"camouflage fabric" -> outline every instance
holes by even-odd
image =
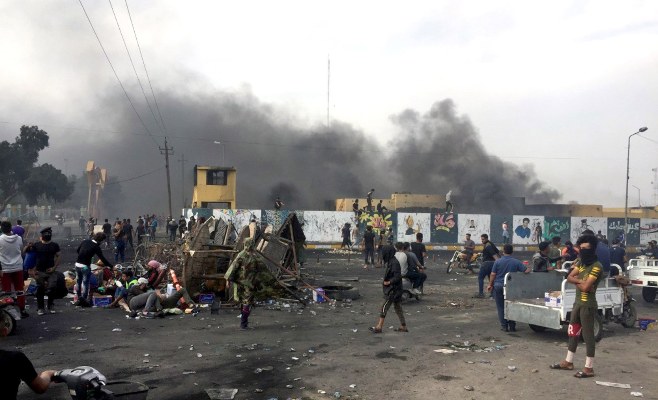
[[[252,304],[256,301],[275,297],[277,290],[277,284],[276,280],[268,269],[262,256],[255,251],[255,244],[252,238],[247,238],[244,242],[244,248],[236,257],[229,267],[225,275],[229,281],[234,283],[234,299],[243,304]]]

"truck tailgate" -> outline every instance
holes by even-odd
[[[561,309],[547,306],[534,304],[526,302],[505,300],[505,318],[520,323],[526,323],[554,329],[561,329]]]

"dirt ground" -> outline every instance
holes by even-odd
[[[149,399],[209,399],[205,389],[238,388],[235,399],[341,398],[346,399],[484,399],[629,398],[632,391],[642,392],[645,398],[658,398],[658,383],[655,378],[658,367],[658,330],[640,331],[613,323],[605,324],[604,338],[597,346],[594,379],[575,379],[572,372],[549,370],[548,365],[563,359],[566,353],[566,333],[555,331],[536,333],[520,323],[516,333],[500,332],[493,299],[471,299],[477,288],[477,277],[445,273],[446,252],[431,252],[425,294],[420,301],[410,300],[403,304],[410,333],[394,332],[399,322],[392,309],[387,316],[384,334],[374,335],[367,329],[375,324],[382,300],[381,287],[382,268],[365,270],[354,258],[348,263],[345,255],[321,251],[312,254],[305,270],[309,280],[330,281],[346,279],[360,291],[361,297],[351,302],[312,304],[304,308],[282,304],[273,304],[256,308],[250,319],[255,330],[239,331],[238,310],[223,309],[215,316],[207,308],[196,316],[186,315],[153,320],[127,319],[125,313],[117,309],[76,309],[64,300],[57,301],[58,315],[36,316],[35,298],[28,298],[32,316],[19,322],[17,334],[0,342],[4,349],[19,348],[27,354],[38,370],[70,368],[81,365],[90,365],[103,372],[109,380],[132,380],[150,386]],[[37,396],[22,384],[18,398],[68,399],[67,392],[62,385],[53,386],[46,395]],[[639,317],[658,317],[657,305],[644,303],[638,291],[634,290]],[[598,386],[596,380],[631,384],[631,389]],[[75,242],[66,246],[64,267],[72,265]],[[584,344],[575,355],[577,368],[584,365]],[[441,354],[433,350],[451,348],[458,347],[457,354]],[[526,260],[530,253],[516,255]]]

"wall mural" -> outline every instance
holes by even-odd
[[[457,214],[451,213],[439,212],[434,215],[431,228],[430,241],[433,243],[456,243],[458,239]]]
[[[491,221],[490,215],[486,214],[458,214],[458,236],[461,240],[467,233],[471,233],[471,239],[479,243],[480,234],[485,234],[489,235],[490,231]]]
[[[511,227],[512,231],[512,244],[536,244],[540,241],[543,236],[543,224],[544,216],[518,215],[514,215]],[[539,237],[539,241],[537,236],[540,231],[542,236]]]
[[[596,233],[600,230],[610,241],[623,232],[624,218],[586,217],[559,217],[524,215],[505,216],[505,215],[437,213],[410,213],[406,212],[362,213],[357,219],[353,212],[275,210],[249,210],[245,209],[229,210],[194,208],[196,209],[183,209],[183,214],[188,220],[192,215],[196,218],[214,216],[227,222],[232,220],[238,230],[246,226],[253,215],[263,224],[270,224],[277,230],[290,212],[297,212],[298,217],[303,224],[308,243],[341,243],[341,229],[347,221],[353,227],[358,224],[360,235],[364,232],[367,225],[371,225],[377,231],[392,228],[396,241],[414,241],[416,231],[422,232],[426,243],[445,244],[459,244],[466,233],[471,233],[474,241],[479,242],[479,236],[483,233],[488,233],[493,243],[502,244],[502,224],[507,220],[513,244],[537,244],[537,226],[541,231],[540,240],[548,240],[556,235],[561,237],[563,243],[567,240],[575,241],[584,229],[590,229]],[[650,240],[658,240],[658,219],[649,219],[629,218],[629,233],[626,244],[633,245],[644,244]]]
[[[644,244],[651,240],[658,240],[658,219],[640,218],[640,225],[639,230],[640,234],[639,243]]]
[[[551,241],[553,237],[560,237],[562,243],[570,239],[570,217],[544,217],[543,236],[543,241]]]
[[[578,237],[582,235],[582,232],[588,229],[592,231],[596,234],[600,231],[604,236],[607,232],[607,218],[603,217],[571,217],[571,237],[574,244]]]
[[[430,225],[430,213],[415,213],[397,212],[397,241],[406,242],[415,242],[417,233],[422,233],[425,241],[431,237]]]

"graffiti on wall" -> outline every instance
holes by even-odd
[[[571,217],[571,237],[574,242],[574,244],[578,237],[582,235],[583,231],[590,229],[595,235],[601,230],[601,234],[605,235],[607,231],[607,218],[603,217]]]
[[[543,228],[542,228],[544,217],[542,216],[514,215],[513,218],[511,229],[513,229],[512,236],[512,243],[517,244],[537,244],[543,235]]]
[[[607,237],[611,244],[614,239],[622,241],[624,240],[624,226],[625,218],[607,218]],[[628,230],[627,243],[633,243],[635,244],[640,243],[640,218],[628,218]]]
[[[658,240],[658,219],[642,218],[640,220],[640,225],[639,229],[640,235],[640,244],[646,243],[651,240]]]
[[[394,213],[388,212],[383,213],[371,212],[365,212],[360,215],[359,224],[361,230],[364,230],[366,226],[371,225],[375,231],[387,230],[389,228],[394,228]]]
[[[477,239],[483,234],[489,234],[490,228],[490,215],[486,214],[458,214],[458,237],[463,237],[467,234],[471,234],[472,239]]]
[[[317,211],[304,211],[304,231],[307,241],[333,243],[338,242],[342,242],[341,234],[341,230],[346,223],[353,224],[353,212]]]
[[[451,212],[449,213],[443,212],[439,212],[434,215],[430,237],[430,241],[434,243],[453,243],[457,242],[458,238],[457,215]]]
[[[227,223],[232,222],[239,233],[244,226],[248,226],[249,222],[253,218],[257,221],[261,221],[261,210],[235,209],[213,209],[213,217],[224,220]]]
[[[570,240],[570,217],[544,217],[543,238],[544,241],[550,241],[554,237],[560,237],[563,243],[568,240]]]
[[[426,213],[413,213],[397,212],[397,240],[404,242],[415,242],[417,233],[422,233],[425,238],[430,238],[431,235],[430,230],[430,214]]]
[[[511,243],[513,227],[512,225],[513,217],[512,215],[491,215],[491,227],[489,235],[490,240],[495,243],[503,243],[503,224],[507,222],[507,229]]]

